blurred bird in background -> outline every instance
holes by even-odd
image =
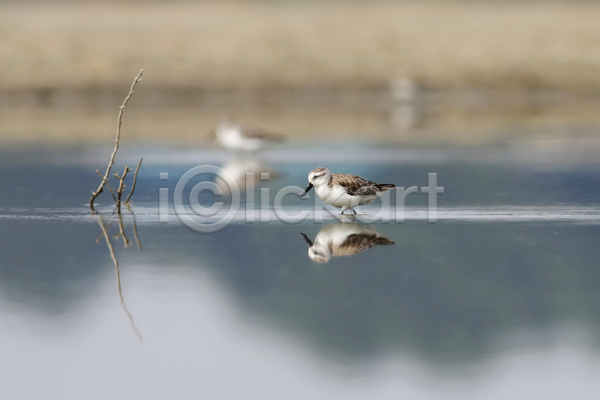
[[[285,136],[268,132],[259,128],[242,127],[231,120],[227,119],[221,121],[210,133],[209,140],[216,138],[221,145],[229,149],[239,151],[259,151],[273,144],[282,142]]]

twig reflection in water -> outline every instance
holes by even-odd
[[[109,226],[105,225],[103,216],[99,215],[97,217],[97,221],[102,230],[102,235],[105,238],[110,254],[115,266],[117,281],[119,298],[122,306],[129,319],[132,328],[140,343],[142,343],[142,336],[134,321],[132,314],[129,311],[124,300],[122,290],[119,264],[115,252],[114,247],[110,239],[109,232],[108,233]],[[118,218],[120,231],[115,237],[122,236],[124,243],[125,249],[130,243],[125,234],[125,228],[123,222],[122,215],[118,214]],[[135,224],[135,215],[132,210],[134,230],[134,234],[139,247],[142,249],[137,233],[137,228]]]
[[[134,237],[135,237],[137,243],[140,250],[143,251],[143,249],[140,241],[138,235],[137,227],[136,222],[136,218],[135,214],[130,208],[128,203],[127,202],[127,206],[129,210],[130,210],[132,214],[133,224]],[[139,164],[138,167],[139,169]]]

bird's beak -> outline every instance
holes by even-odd
[[[310,247],[314,246],[313,245],[313,242],[309,239],[307,235],[303,233],[301,233],[301,234],[308,245]]]
[[[311,183],[309,183],[309,184],[305,190],[300,196],[301,197],[302,197],[306,196],[309,191],[313,188],[313,184]]]

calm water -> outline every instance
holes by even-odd
[[[328,399],[332,398],[419,399],[593,398],[599,389],[600,249],[600,163],[596,149],[563,150],[501,146],[485,148],[408,148],[349,143],[336,146],[288,145],[254,159],[216,151],[144,146],[122,148],[117,164],[136,165],[138,156],[144,156],[132,209],[119,220],[113,212],[106,192],[98,201],[101,216],[91,216],[86,204],[99,179],[94,170],[104,168],[110,148],[16,148],[0,152],[0,396],[7,399],[210,398]],[[270,172],[269,180],[256,182],[257,189],[269,189],[270,201],[281,188],[291,185],[305,188],[308,171],[319,166],[405,187],[427,185],[427,173],[435,172],[446,193],[439,196],[439,222],[427,224],[424,194],[407,197],[406,223],[340,224],[327,214],[320,225],[308,220],[293,225],[277,222],[246,224],[242,213],[220,232],[203,235],[184,227],[172,211],[172,193],[181,175],[200,164],[215,164],[235,175],[249,167]],[[307,241],[316,245],[330,237],[357,235],[391,238],[396,244],[375,246],[353,255],[331,256],[325,264],[312,261]],[[283,206],[290,215],[312,209],[312,203],[288,195]],[[170,198],[165,223],[159,223],[159,188],[168,188]],[[158,181],[159,172],[170,174],[167,181]],[[213,203],[204,191],[201,204]],[[121,221],[126,240],[119,236]],[[255,208],[261,208],[258,191]],[[365,208],[367,215],[379,207]]]

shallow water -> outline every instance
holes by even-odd
[[[106,150],[82,146],[73,148],[20,148],[0,153],[0,339],[1,397],[58,399],[155,398],[411,398],[503,399],[508,398],[590,398],[598,392],[600,303],[600,248],[597,243],[600,226],[600,162],[593,151],[525,151],[521,145],[474,148],[401,147],[355,143],[323,147],[293,143],[253,158],[207,149],[141,146],[122,150],[117,165],[136,165],[138,154],[144,157],[132,208],[119,219],[106,192],[98,201],[99,215],[91,215],[86,204],[99,179],[94,170],[105,166]],[[282,209],[291,216],[308,210],[306,219],[296,224],[281,223],[271,207],[274,195],[287,186],[305,187],[308,171],[320,166],[402,186],[427,186],[427,174],[435,172],[446,193],[438,197],[437,223],[427,223],[427,195],[415,194],[406,198],[405,223],[398,223],[394,208],[380,214],[390,222],[373,222],[370,227],[346,217],[343,224],[325,210],[322,223],[316,223],[314,202],[288,195]],[[239,212],[227,227],[209,235],[186,228],[173,210],[173,193],[180,178],[191,168],[204,163],[223,167],[235,177],[248,166],[270,172],[269,180],[255,182],[257,189],[253,208],[242,194]],[[309,246],[329,237],[357,234],[390,238],[395,244],[373,246],[353,255],[329,254],[325,264],[312,261]],[[269,211],[260,218],[260,189],[269,189]],[[160,208],[158,191],[167,187],[169,203]],[[377,214],[379,204],[361,209],[363,215]],[[201,192],[200,203],[208,207],[215,199]],[[247,212],[255,212],[255,223],[246,223]],[[158,180],[159,173],[169,173],[166,181]],[[199,178],[184,189],[185,197]]]

